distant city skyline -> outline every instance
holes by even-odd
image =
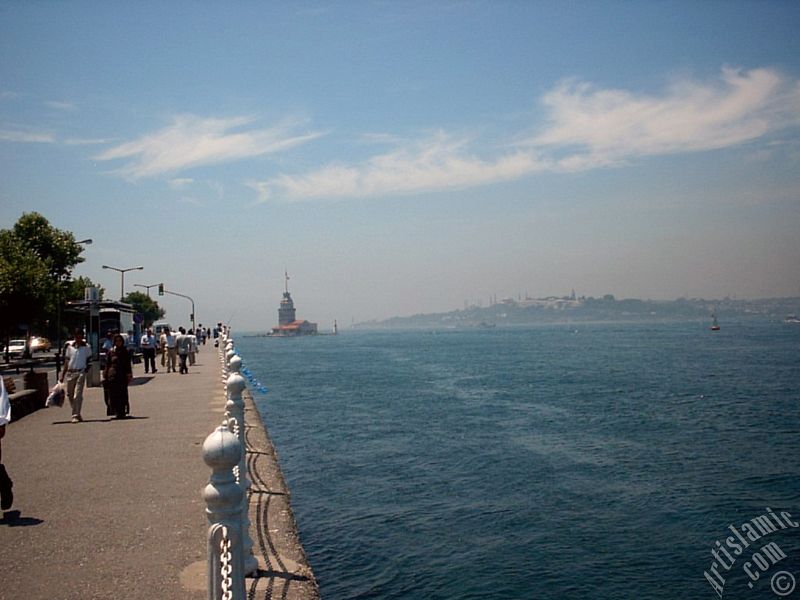
[[[245,3],[224,7],[208,3],[113,4],[81,1],[70,3],[3,3],[0,10],[0,218],[8,228],[26,211],[39,211],[55,226],[93,240],[74,276],[86,275],[116,297],[120,279],[101,265],[145,267],[126,276],[126,292],[159,282],[196,300],[198,322],[231,321],[235,329],[266,332],[275,325],[287,269],[298,317],[318,323],[321,331],[359,321],[459,309],[465,300],[569,294],[649,299],[798,296],[800,283],[800,4],[783,2],[561,2]],[[172,324],[188,324],[190,306],[179,298],[158,297]]]

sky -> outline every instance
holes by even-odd
[[[431,1],[263,2],[0,2],[0,228],[10,227],[24,212],[39,211],[55,226],[92,240],[74,274],[92,278],[113,298],[119,294],[120,274],[101,266],[145,267],[125,275],[125,292],[158,283],[195,299],[197,319],[207,325],[222,320],[243,331],[265,331],[274,325],[287,271],[298,317],[318,322],[321,330],[367,320],[456,309],[497,299],[570,294],[648,299],[799,296],[800,285],[800,2],[623,2]],[[188,324],[190,305],[184,298],[158,298],[173,325]]]

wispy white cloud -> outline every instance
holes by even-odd
[[[470,187],[514,179],[548,167],[531,151],[516,151],[488,160],[469,153],[467,141],[439,133],[431,138],[396,149],[390,152],[374,156],[361,165],[332,164],[310,173],[299,175],[281,175],[264,182],[251,182],[250,187],[258,192],[260,201],[267,201],[276,195],[286,200],[300,200],[333,197],[359,198],[426,191]]]
[[[683,79],[675,82],[661,96],[638,94],[623,90],[595,88],[587,83],[571,81],[563,82],[542,98],[549,113],[546,130],[530,139],[531,146],[564,156],[559,166],[571,170],[590,168],[638,157],[709,150],[734,146],[757,139],[771,132],[800,122],[800,96],[798,84],[771,69],[755,69],[747,72],[726,68],[716,80],[704,82]]]
[[[168,182],[170,187],[174,189],[182,189],[193,184],[195,180],[192,178],[174,178]]]
[[[106,144],[113,142],[115,140],[100,138],[74,138],[60,139],[56,134],[46,131],[41,131],[25,128],[14,128],[12,129],[0,129],[0,140],[12,142],[25,143],[40,143],[61,144],[69,146],[93,145]]]
[[[219,181],[211,179],[177,178],[173,178],[167,182],[171,189],[179,192],[183,195],[177,199],[181,202],[187,202],[192,201],[199,205],[210,202],[214,202],[224,200],[225,196],[225,187],[223,183]],[[194,194],[191,196],[186,194]]]
[[[277,152],[305,143],[322,135],[318,132],[296,134],[297,122],[286,122],[270,128],[245,129],[255,121],[247,117],[221,118],[202,118],[194,116],[181,116],[175,118],[171,125],[154,133],[109,149],[95,156],[96,160],[108,161],[128,158],[128,163],[117,170],[119,174],[132,179],[136,179],[181,171],[188,168],[219,163]]]
[[[480,156],[472,149],[473,143],[444,133],[416,142],[405,141],[387,134],[365,134],[359,139],[363,142],[394,145],[395,149],[352,164],[330,163],[310,172],[298,174],[285,174],[248,184],[257,192],[260,202],[275,199],[291,201],[321,198],[360,198],[464,188],[521,178],[542,171],[579,171],[626,163],[645,156],[702,151],[730,147],[753,141],[775,131],[800,123],[800,84],[771,69],[738,70],[726,68],[712,81],[676,80],[660,95],[637,94],[631,91],[599,88],[574,80],[562,82],[540,99],[545,112],[544,128],[523,140],[493,146],[506,149],[488,157],[484,151]]]
[[[16,129],[12,130],[6,129],[0,129],[0,140],[9,142],[26,143],[56,143],[58,139],[51,133]]]
[[[46,107],[47,106],[54,109],[67,111],[76,110],[77,106],[74,103],[61,101],[49,101],[45,102]]]
[[[397,145],[408,142],[409,140],[387,133],[376,133],[366,133],[360,134],[359,139],[362,142],[366,144],[382,144]]]
[[[182,204],[188,204],[194,206],[199,206],[197,207],[203,206],[203,203],[198,199],[194,197],[188,196],[180,196],[176,201]]]
[[[66,145],[72,145],[76,146],[85,145],[97,145],[113,143],[116,140],[104,138],[68,138],[70,139],[65,139],[63,143]]]

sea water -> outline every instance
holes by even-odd
[[[397,332],[343,332],[339,335],[296,338],[237,337],[237,348],[250,370],[269,390],[255,399],[280,456],[302,542],[325,598],[527,598],[636,599],[715,598],[718,593],[703,573],[715,580],[726,598],[775,598],[772,584],[789,585],[785,572],[800,579],[800,528],[783,527],[735,553],[725,538],[769,509],[787,512],[800,525],[800,326],[755,320],[726,324],[716,333],[703,323],[575,324],[468,330]],[[775,563],[769,560],[752,560],[754,553],[772,540],[786,556]],[[732,561],[719,552],[716,541],[727,549]],[[714,549],[728,569],[715,562]]]

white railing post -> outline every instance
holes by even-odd
[[[209,482],[203,491],[203,497],[206,503],[206,514],[210,524],[208,532],[208,600],[245,600],[246,594],[242,538],[241,507],[243,493],[241,487],[236,483],[232,468],[237,465],[243,452],[243,448],[237,437],[229,431],[225,424],[214,430],[205,440],[202,449],[203,460],[212,470]]]
[[[221,359],[222,363],[223,377],[223,385],[227,379],[228,371],[228,364],[233,352],[235,353],[233,349],[234,345],[232,338],[225,338],[225,341],[222,346]]]
[[[222,333],[220,333],[219,344],[219,351],[221,370],[221,378],[223,387],[225,386],[227,378],[227,354],[228,350],[226,342],[226,336]]]
[[[223,377],[223,385],[227,391],[227,380],[230,373],[230,368],[229,364],[231,359],[235,356],[235,351],[233,350],[232,345],[226,350],[224,362]]]
[[[227,381],[227,395],[226,412],[243,449],[243,452],[238,465],[239,484],[243,491],[242,514],[242,532],[245,572],[248,576],[256,573],[258,569],[258,563],[253,553],[253,541],[249,533],[250,525],[248,493],[252,485],[248,475],[246,452],[245,427],[245,409],[242,394],[246,387],[245,379],[240,373],[242,362],[238,355],[233,355],[229,362],[230,374]]]

